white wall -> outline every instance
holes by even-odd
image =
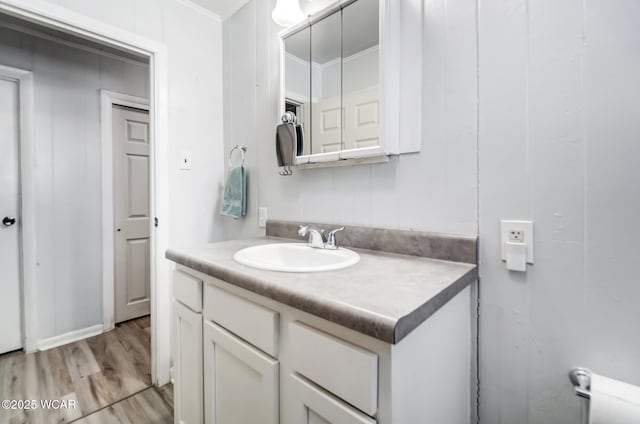
[[[278,33],[281,29],[269,17],[275,1],[266,2],[253,0],[225,23],[225,150],[238,143],[248,143],[249,200],[248,216],[242,221],[225,220],[225,236],[229,238],[254,236],[261,233],[257,227],[257,205],[268,207],[271,218],[299,221],[318,221],[472,234],[477,232],[477,160],[476,10],[474,0],[431,0],[425,3],[425,51],[423,105],[423,136],[421,153],[392,157],[389,163],[354,167],[305,170],[296,170],[292,177],[279,177],[275,156],[275,126],[278,121],[278,62],[279,52]],[[312,7],[320,7],[322,2],[313,2]],[[311,6],[306,2],[300,2],[304,8]]]
[[[379,50],[376,48],[372,48],[346,58],[342,62],[338,59],[332,60],[319,66],[319,71],[322,81],[322,89],[313,93],[320,93],[319,97],[324,98],[339,97],[341,93],[345,93],[357,91],[376,86],[380,84],[379,71]]]
[[[379,48],[372,48],[347,58],[342,63],[338,60],[332,60],[325,64],[313,63],[311,79],[309,73],[309,62],[290,54],[285,54],[285,68],[287,96],[293,96],[296,100],[309,99],[310,81],[313,85],[314,100],[318,98],[326,98],[334,96],[339,96],[341,91],[357,91],[379,85]],[[323,91],[323,86],[329,89]],[[340,80],[342,71],[342,80]]]
[[[101,185],[100,88],[148,98],[148,65],[99,55],[0,27],[0,64],[33,71],[34,77],[34,132],[36,207],[38,305],[39,337],[46,338],[102,323],[102,296]]]
[[[223,175],[222,120],[222,25],[217,16],[189,6],[189,2],[173,0],[158,0],[151,4],[146,0],[111,0],[107,2],[78,0],[44,0],[73,11],[164,44],[167,48],[168,78],[169,151],[171,163],[169,172],[170,222],[160,221],[160,225],[169,225],[169,245],[174,246],[195,245],[221,239],[222,233],[221,218],[217,212],[218,196],[217,190],[221,183]],[[88,304],[82,310],[92,308],[100,314],[101,297],[87,298],[84,292],[58,293],[80,304]],[[190,151],[194,160],[192,171],[179,171],[178,166],[179,153],[183,150]],[[80,328],[87,319],[78,319],[78,312],[67,312],[70,320],[77,320],[73,326],[67,321],[63,327],[56,324],[56,333],[71,329]],[[91,270],[100,270],[100,263],[91,263]],[[100,193],[89,193],[99,203]],[[100,238],[98,225],[91,233]],[[39,298],[47,298],[39,292]],[[49,335],[41,333],[41,338]]]
[[[425,85],[422,93],[424,128],[421,153],[392,158],[391,163],[351,168],[297,171],[293,177],[277,177],[273,149],[273,128],[277,118],[277,47],[277,30],[268,17],[272,4],[254,1],[225,23],[226,60],[234,65],[225,72],[229,110],[225,117],[226,145],[240,141],[249,143],[249,171],[254,174],[247,220],[224,222],[227,238],[257,235],[255,207],[268,205],[271,217],[300,221],[315,220],[479,234],[481,258],[480,359],[480,422],[489,424],[538,423],[581,423],[580,399],[575,397],[566,374],[576,364],[640,385],[640,340],[637,329],[640,325],[640,287],[635,280],[635,264],[640,256],[639,229],[633,222],[640,210],[639,176],[640,139],[640,5],[634,0],[607,2],[592,0],[501,0],[477,3],[472,0],[425,0]],[[536,231],[536,264],[525,274],[508,273],[500,259],[499,219],[534,219]],[[476,39],[476,14],[480,25]]]
[[[566,374],[572,366],[582,365],[606,375],[640,385],[640,285],[637,280],[637,264],[640,257],[640,229],[634,222],[640,213],[640,160],[640,4],[634,0],[609,2],[594,0],[499,0],[479,3],[480,53],[480,144],[479,148],[481,280],[480,335],[480,413],[482,423],[582,423],[579,398],[575,398]],[[499,221],[502,217],[535,220],[536,262],[526,274],[508,273],[499,258]]]
[[[113,0],[107,1],[65,0],[46,0],[90,17],[162,43],[167,47],[169,88],[169,127],[170,159],[175,165],[170,167],[170,245],[174,247],[198,244],[221,238],[220,216],[216,213],[217,195],[216,190],[223,176],[222,161],[222,46],[222,24],[216,15],[204,13],[199,9],[190,7],[188,1],[170,0],[155,0],[152,4],[147,0]],[[181,172],[178,167],[179,152],[185,150],[192,152],[194,170]]]
[[[380,81],[380,58],[378,45],[360,52],[343,60],[343,68],[342,72],[343,76],[342,87],[342,92],[349,92],[361,90],[379,85]]]
[[[285,71],[287,82],[287,97],[292,97],[300,101],[308,102],[310,95],[310,86],[311,80],[309,70],[309,62],[299,58],[291,54],[287,54],[285,57]]]
[[[268,73],[266,69],[256,69],[256,57],[259,53],[256,48],[257,27],[266,24],[265,20],[257,21],[255,13],[256,1],[251,1],[225,22],[223,26],[224,54],[224,147],[226,156],[235,144],[244,144],[248,146],[245,163],[247,174],[247,216],[239,220],[223,217],[225,239],[253,237],[257,235],[258,199],[258,188],[261,184],[258,163],[266,159],[259,156],[258,145],[262,144],[273,143],[273,135],[264,127],[260,133],[258,127],[259,120],[263,121],[262,115],[266,112],[271,117],[270,111],[258,107],[257,92],[268,90],[263,81]],[[228,169],[226,157],[224,165]],[[219,193],[224,189],[220,186]]]

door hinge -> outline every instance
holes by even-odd
[[[154,227],[156,227],[157,229],[158,225],[158,218],[156,217],[154,217]]]

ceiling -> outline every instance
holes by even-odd
[[[250,1],[248,0],[191,0],[192,2],[217,14],[224,20],[232,15]]]

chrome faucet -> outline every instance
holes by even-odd
[[[335,236],[337,232],[345,230],[344,229],[344,227],[340,227],[331,231],[330,232],[327,237],[327,241],[325,244],[325,248],[334,250],[338,249],[338,247]]]
[[[308,246],[315,248],[324,248],[324,240],[322,235],[324,230],[317,227],[313,225],[300,225],[298,231],[298,236],[304,237],[309,233]]]
[[[309,235],[308,246],[315,248],[321,248],[334,250],[338,249],[338,247],[335,236],[337,232],[344,230],[344,227],[339,228],[332,230],[329,234],[327,238],[327,242],[325,244],[323,237],[324,230],[317,227],[313,225],[299,225],[298,235],[302,237]]]

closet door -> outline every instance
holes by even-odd
[[[20,149],[19,120],[19,86],[17,81],[4,79],[0,76],[0,222],[0,290],[2,294],[0,298],[0,354],[22,348],[23,341],[22,304],[21,292],[22,288],[21,270],[21,239],[22,235],[20,215],[20,177],[19,154]]]
[[[115,106],[112,109],[112,130],[114,186],[114,248],[115,322],[118,323],[150,314],[150,244],[151,228],[150,203],[150,162],[149,119],[148,111]]]
[[[204,348],[205,422],[209,424],[229,424],[248,423],[277,424],[279,420],[279,362],[238,338],[228,331],[212,322],[205,322],[204,327]]]

